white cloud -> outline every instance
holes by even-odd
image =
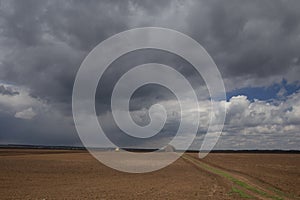
[[[298,145],[300,136],[300,92],[291,95],[280,101],[267,101],[257,100],[251,101],[245,96],[241,95],[232,97],[228,102],[216,102],[220,104],[219,108],[222,108],[221,104],[225,104],[227,110],[227,114],[222,136],[221,136],[218,148],[228,149],[226,148],[257,149],[299,149]],[[199,132],[204,133],[206,132],[211,114],[210,101],[207,100],[199,102],[200,121]],[[182,113],[182,117],[187,118],[191,127],[195,122],[195,107],[197,107],[187,100],[187,101],[181,103],[187,104],[190,109],[186,110]],[[175,108],[175,104],[174,100],[161,102],[159,103],[164,106],[168,112],[172,112]],[[145,115],[147,115],[147,111],[144,108],[143,110],[134,112],[135,119],[144,119]],[[199,148],[202,143],[198,142],[194,148]],[[190,133],[188,129],[185,136],[190,138]],[[172,119],[179,122],[179,114],[176,118]],[[201,135],[196,137],[200,140],[204,139]],[[213,117],[218,117],[218,113],[214,113]],[[176,131],[175,129],[171,131]]]
[[[36,116],[36,114],[31,107],[29,108],[24,110],[20,112],[17,112],[15,115],[16,118],[25,119],[31,119]]]
[[[6,84],[2,83],[1,85],[2,85],[7,88],[11,88],[11,90],[16,94],[14,95],[8,95],[0,94],[0,112],[9,113],[7,114],[13,115],[16,113],[22,113],[22,112],[31,108],[36,111],[44,110],[42,111],[44,111],[49,109],[47,104],[43,101],[37,98],[35,98],[30,95],[30,91],[29,89],[24,87],[20,87],[16,85]]]

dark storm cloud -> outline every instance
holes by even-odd
[[[54,119],[50,116],[47,115],[41,116],[29,121],[15,118],[5,113],[0,113],[0,144],[23,144],[46,145],[70,145],[70,144],[78,146],[82,144],[81,143],[76,132],[74,128],[67,120],[57,117]]]
[[[27,86],[31,88],[34,95],[49,99],[55,103],[69,103],[74,79],[81,62],[87,53],[101,41],[114,34],[132,27],[133,19],[139,12],[143,12],[144,19],[138,19],[136,26],[140,24],[150,26],[160,25],[166,27],[170,27],[189,34],[202,44],[203,44],[215,60],[225,77],[236,77],[243,76],[254,77],[291,76],[299,75],[299,53],[300,45],[299,32],[300,16],[298,10],[300,3],[296,1],[246,1],[242,3],[238,1],[190,1],[186,3],[179,1],[166,1],[153,3],[149,1],[90,1],[86,2],[74,1],[3,1],[1,5],[1,35],[5,41],[4,50],[14,49],[2,60],[0,78],[4,81],[8,81]],[[163,17],[172,4],[181,5],[189,5],[176,15],[182,16],[184,24],[187,28],[183,28],[182,24],[172,23],[172,16],[168,16],[167,20],[160,22],[159,18]],[[296,77],[284,77],[288,80],[294,81]],[[184,66],[180,71],[185,72]],[[186,73],[189,77],[194,74]],[[294,71],[289,75],[287,75],[289,71]]]
[[[217,63],[223,73],[222,75],[228,77],[246,76],[259,77],[270,77],[276,75],[284,76],[291,81],[295,81],[295,77],[289,77],[288,72],[294,70],[300,75],[300,71],[295,69],[295,64],[299,69],[299,56],[300,40],[299,36],[300,30],[300,15],[298,11],[300,7],[300,1],[295,1],[267,0],[263,1],[199,1],[197,6],[193,7],[190,15],[188,21],[192,22],[190,28],[191,29],[189,33],[205,46]]]
[[[185,60],[179,57],[172,53],[159,50],[146,49],[144,50],[134,51],[126,54],[120,57],[110,65],[101,78],[99,82],[98,89],[96,94],[96,98],[97,104],[96,108],[98,112],[105,112],[109,109],[106,107],[110,105],[112,91],[116,83],[121,77],[125,73],[129,70],[136,66],[146,63],[158,63],[173,67],[186,77],[189,77],[191,84],[194,88],[198,95],[199,100],[200,99],[207,96],[208,92],[199,92],[199,84],[203,84],[203,80],[196,70]],[[136,109],[147,108],[157,102],[167,100],[173,99],[176,97],[169,90],[163,87],[159,86],[151,86],[147,85],[146,89],[139,90],[132,96],[131,105],[131,109],[136,110]]]
[[[70,103],[71,92],[76,72],[79,67],[82,60],[89,50],[111,34],[123,30],[126,25],[126,19],[122,17],[122,3],[111,4],[108,2],[103,2],[99,3],[91,1],[88,3],[81,3],[45,1],[10,1],[2,3],[1,25],[3,38],[10,41],[6,50],[8,50],[15,46],[14,51],[5,57],[1,64],[1,69],[0,78],[4,81],[16,82],[16,84],[25,85],[32,89],[33,95],[48,99],[54,103]],[[108,13],[110,9],[112,13]],[[112,7],[115,11],[111,10]]]
[[[142,7],[145,11],[148,4],[150,6],[148,12],[153,14],[160,11],[160,6],[145,2],[145,6],[138,2],[118,1],[91,1],[87,2],[73,1],[28,1],[24,2],[12,1],[4,1],[2,4],[1,25],[3,38],[7,41],[5,50],[10,50],[12,46],[15,50],[10,53],[2,60],[1,67],[0,79],[4,81],[13,82],[19,85],[24,85],[30,88],[33,96],[42,98],[59,107],[59,109],[70,115],[70,108],[72,89],[76,73],[81,63],[90,50],[103,40],[112,35],[121,31],[128,29],[131,15],[135,13],[130,9]]]
[[[29,89],[31,97],[42,100],[59,112],[65,117],[71,116],[71,101],[72,89],[77,70],[85,57],[95,46],[108,37],[131,28],[145,26],[160,26],[174,29],[190,35],[206,48],[217,64],[227,82],[239,88],[247,80],[246,85],[250,87],[258,83],[264,86],[269,86],[274,81],[281,81],[284,77],[288,82],[298,81],[300,76],[300,57],[299,53],[300,45],[300,2],[295,0],[281,0],[213,1],[122,1],[97,0],[85,1],[43,1],[38,0],[18,1],[7,1],[3,0],[0,5],[0,81],[12,83]],[[120,72],[128,70],[130,65],[142,64],[146,61],[164,63],[172,66],[187,77],[195,88],[199,85],[204,85],[203,81],[188,64],[181,60],[161,52],[145,52],[133,54],[116,61],[106,73],[107,77],[103,77],[103,82],[98,86],[104,86],[97,94],[97,112],[103,113],[109,110],[110,97],[113,85],[120,76]],[[138,110],[146,107],[160,100],[169,100],[174,97],[164,90],[156,87],[147,87],[135,94],[131,104],[131,110]],[[52,130],[66,135],[70,138],[75,127],[64,129],[64,124],[59,124],[57,130]],[[54,124],[35,120],[34,125],[36,133]],[[15,135],[11,138],[18,138],[17,131],[22,132],[22,127],[30,127],[17,120],[13,120],[21,128],[14,131]],[[0,94],[17,95],[13,90],[8,93],[8,89],[0,86]],[[171,124],[168,128],[169,133],[177,129],[177,125]],[[5,126],[0,136],[4,137],[6,130],[12,130]],[[1,118],[2,126],[7,121]],[[43,137],[37,137],[41,142]],[[54,136],[59,138],[59,133]],[[34,123],[29,121],[25,123]]]

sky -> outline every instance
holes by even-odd
[[[226,106],[227,113],[222,135],[215,149],[300,149],[300,2],[296,0],[237,0],[223,1],[181,0],[152,1],[118,0],[114,1],[104,0],[99,1],[93,0],[86,1],[30,0],[24,1],[2,0],[0,4],[0,144],[68,145],[73,146],[80,146],[81,142],[76,131],[72,115],[72,91],[76,74],[82,62],[92,49],[104,40],[117,33],[134,28],[151,26],[169,28],[179,31],[191,37],[201,44],[214,60],[223,78],[226,90],[227,100],[219,103]],[[154,84],[141,87],[133,95],[130,102],[131,116],[138,125],[145,125],[149,123],[148,108],[158,102],[165,106],[168,116],[165,126],[157,136],[147,139],[132,139],[120,131],[113,119],[110,106],[110,100],[113,87],[122,74],[137,65],[152,62],[162,63],[172,67],[185,76],[196,91],[200,107],[200,125],[194,142],[190,149],[199,149],[204,135],[207,130],[210,113],[210,101],[205,83],[202,78],[189,63],[174,54],[157,50],[146,49],[128,53],[115,60],[100,79],[95,99],[97,115],[100,123],[110,139],[116,144],[124,146],[162,147],[173,138],[180,123],[178,116],[178,103],[175,96],[166,88]],[[192,108],[180,114],[187,117],[192,125],[195,116],[192,111],[195,105],[183,101]]]

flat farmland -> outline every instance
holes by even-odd
[[[300,154],[209,154],[203,161],[213,166],[217,166],[219,168],[227,170],[230,172],[243,176],[258,182],[264,183],[276,189],[276,188],[286,193],[293,194],[296,196],[300,197]]]
[[[204,159],[198,159],[196,154],[190,153],[186,154],[169,166],[158,171],[142,174],[132,174],[119,172],[109,168],[102,164],[85,151],[53,150],[34,150],[0,149],[0,199],[295,199],[299,199],[300,159],[300,154],[224,154],[214,153],[210,154]]]

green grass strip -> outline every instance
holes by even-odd
[[[221,170],[210,166],[200,161],[195,158],[193,158],[190,156],[188,156],[184,155],[183,157],[188,160],[199,166],[204,169],[211,172],[226,178],[233,182],[234,183],[246,189],[262,196],[276,200],[283,200],[283,198],[281,197],[271,195],[263,191],[248,184],[240,180],[235,178],[229,174]]]
[[[239,188],[233,187],[232,188],[231,194],[232,193],[237,193],[241,198],[245,198],[250,199],[255,198],[252,196],[247,194],[243,191],[238,189]]]

